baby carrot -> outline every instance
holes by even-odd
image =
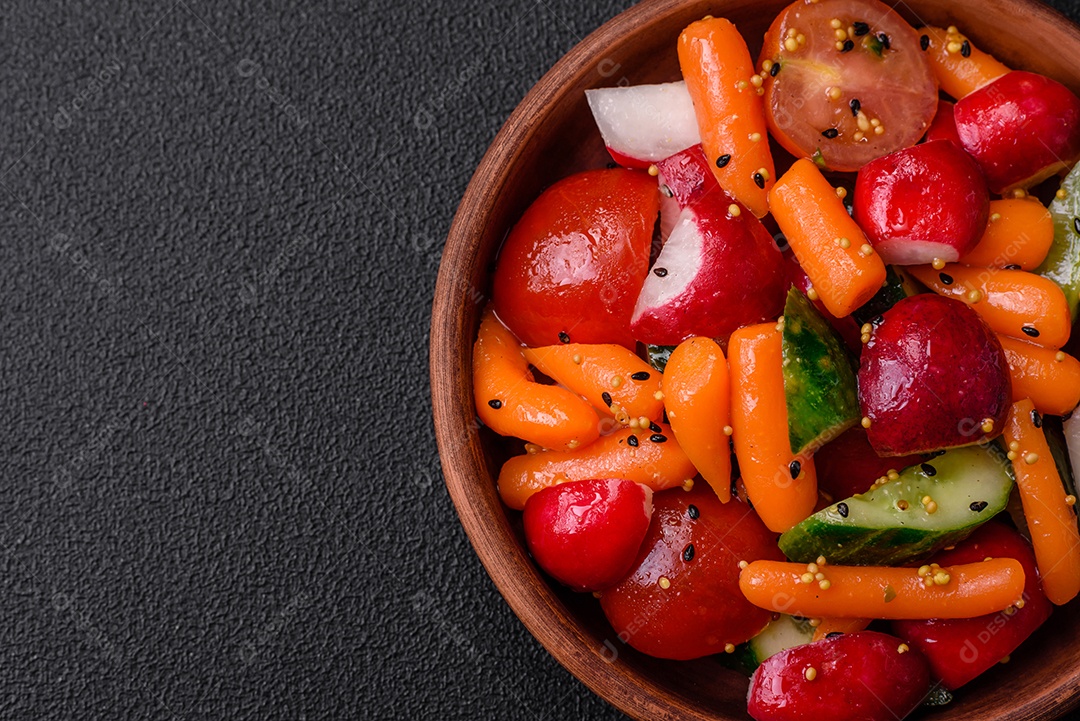
[[[877,293],[886,279],[886,269],[832,187],[812,161],[800,158],[769,192],[769,205],[775,219],[819,297],[831,314],[839,318],[846,316],[864,304]]]
[[[731,455],[729,438],[725,431],[725,426],[729,433],[730,397],[728,366],[722,350],[711,338],[695,337],[684,341],[672,352],[665,369],[662,386],[670,426],[685,453],[722,502],[727,502],[731,496]]]
[[[1030,398],[1036,410],[1043,414],[1064,415],[1070,412],[1080,404],[1080,361],[1065,353],[998,334],[1009,365],[1012,384],[1012,401],[1018,401]]]
[[[529,453],[511,458],[503,465],[498,478],[498,489],[505,505],[521,511],[530,496],[542,489],[562,482],[600,478],[620,478],[644,484],[656,491],[690,483],[697,472],[666,426],[657,424],[661,431],[657,433],[627,429],[615,432],[580,450]]]
[[[819,623],[815,628],[812,641],[816,642],[825,638],[832,633],[854,633],[866,629],[869,625],[872,619],[862,618],[825,618],[819,619]]]
[[[1010,267],[1030,271],[1038,267],[1046,257],[1054,238],[1054,225],[1049,211],[1036,199],[1030,197],[1023,199],[1003,199],[990,201],[990,222],[976,247],[960,259],[960,263],[971,266],[1002,268]]]
[[[931,26],[927,26],[918,31],[929,40],[926,52],[938,81],[940,89],[957,100],[986,85],[1011,70],[990,55],[976,48],[968,37],[962,35],[953,25],[946,29]]]
[[[939,294],[964,301],[977,311],[995,332],[1051,348],[1060,348],[1068,341],[1071,329],[1071,319],[1067,301],[1060,287],[1052,281],[1036,274],[1018,270],[974,268],[958,264],[948,264],[940,271],[928,266],[913,266],[908,269],[919,281]]]
[[[476,411],[481,421],[501,435],[518,437],[546,448],[571,449],[591,444],[599,435],[599,417],[593,408],[578,395],[561,387],[536,383],[516,338],[504,327],[491,310],[487,309],[483,314],[473,356],[473,382]]]
[[[769,146],[763,100],[751,56],[742,36],[730,21],[720,18],[709,18],[692,23],[682,31],[678,43],[678,54],[681,70],[694,106],[704,150],[719,185],[760,218],[768,213],[767,194],[775,179],[775,169]]]
[[[820,580],[803,564],[772,561],[753,561],[740,573],[740,589],[752,604],[769,610],[808,617],[898,619],[971,618],[1002,611],[1023,597],[1025,576],[1022,565],[1014,559],[1001,558],[976,563],[942,567],[905,568],[864,566],[826,566],[818,570],[825,577]]]
[[[623,346],[611,344],[605,345],[566,344],[562,345],[523,349],[524,357],[541,372],[586,399],[597,409],[624,423],[644,417],[650,421],[662,419],[663,407],[662,396],[657,395],[660,390],[660,373]]]
[[[1009,445],[1016,481],[1036,558],[1036,563],[1046,595],[1056,605],[1067,603],[1080,592],[1080,533],[1074,508],[1068,503],[1065,489],[1041,427],[1041,420],[1030,399],[1013,404],[1003,433]]]
[[[757,513],[770,530],[781,533],[796,525],[813,513],[817,499],[817,477],[812,458],[807,454],[793,455],[787,436],[788,420],[782,373],[782,336],[775,323],[739,328],[729,339],[729,353],[731,384],[731,421],[736,454],[747,493]]]

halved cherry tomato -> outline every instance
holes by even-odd
[[[494,280],[494,308],[500,319],[528,346],[534,347],[568,343],[616,343],[632,349],[636,346],[629,329],[630,316],[648,269],[650,247],[661,201],[656,180],[643,172],[617,168],[582,172],[559,181],[534,201],[508,236],[500,254]]]
[[[831,0],[813,3],[794,2],[774,20],[765,38],[759,64],[765,78],[767,119],[774,138],[795,156],[814,159],[824,170],[855,171],[871,160],[916,143],[928,129],[938,106],[937,84],[928,58],[920,48],[919,34],[890,7],[874,0]],[[781,67],[773,75],[773,63]]]

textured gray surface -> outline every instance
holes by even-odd
[[[524,631],[487,579],[459,526],[439,474],[427,397],[426,330],[439,250],[457,201],[489,141],[523,94],[562,53],[628,2],[575,3],[568,0],[473,0],[452,4],[331,2],[298,9],[285,2],[22,2],[0,12],[0,120],[0,379],[4,419],[0,428],[0,718],[556,719],[621,717],[562,670]]]

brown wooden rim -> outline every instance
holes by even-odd
[[[452,483],[452,476],[488,476],[483,456],[473,451],[479,444],[459,442],[462,431],[476,437],[475,412],[469,391],[471,383],[438,382],[438,368],[455,368],[466,375],[471,367],[472,328],[466,325],[466,302],[460,291],[459,278],[469,278],[478,255],[473,239],[479,236],[478,227],[491,212],[523,147],[523,139],[549,105],[562,102],[581,75],[591,71],[589,62],[632,27],[676,12],[686,0],[644,0],[598,27],[561,58],[526,95],[501,128],[471,178],[448,233],[435,288],[431,319],[430,376],[436,437],[447,488],[469,540],[496,587],[528,630],[562,666],[598,695],[623,712],[637,719],[695,719],[715,721],[720,717],[685,704],[668,690],[635,675],[632,684],[620,684],[618,694],[613,693],[610,681],[614,667],[604,663],[579,629],[569,625],[538,623],[543,614],[555,614],[561,603],[549,587],[512,580],[528,576],[517,557],[483,551],[504,542],[503,529],[475,507],[463,484]],[[1080,669],[1062,676],[1040,696],[1018,706],[1007,718],[1022,721],[1060,717],[1080,705]],[[1068,17],[1037,0],[1011,0],[1021,9],[1067,28],[1080,46],[1080,27]]]

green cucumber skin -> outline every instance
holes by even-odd
[[[832,439],[852,426],[859,418],[855,373],[845,349],[829,324],[800,291],[793,287],[789,289],[785,310],[782,342],[784,388],[788,414],[789,440],[792,452],[797,454],[810,447]]]
[[[769,657],[787,649],[812,642],[815,630],[806,619],[800,619],[787,615],[780,615],[780,617],[770,622],[762,631],[747,642],[739,645],[733,654],[721,654],[724,665],[749,675],[753,674],[757,667]]]
[[[922,558],[964,539],[979,526],[1006,508],[1013,483],[1012,468],[997,445],[955,449],[927,462],[937,468],[937,475],[929,476],[922,471],[922,464],[903,470],[899,479],[864,494],[844,500],[850,509],[847,517],[840,515],[837,503],[818,512],[781,536],[779,546],[786,556],[795,562],[808,563],[823,555],[830,563],[842,565],[898,565]],[[936,514],[927,514],[920,501],[923,494],[943,500]],[[897,495],[908,501],[909,509],[901,512],[894,507]],[[980,512],[971,511],[969,505],[974,500],[985,501],[988,505]]]
[[[887,266],[886,281],[880,290],[868,301],[864,305],[852,312],[852,318],[860,325],[870,322],[883,314],[901,300],[917,293],[918,291],[914,284],[903,271],[899,271],[892,266]]]
[[[1054,239],[1047,257],[1035,272],[1055,282],[1063,290],[1069,305],[1071,317],[1076,318],[1080,296],[1080,234],[1077,233],[1075,219],[1080,218],[1080,166],[1076,166],[1066,177],[1060,186],[1065,192],[1065,198],[1055,198],[1049,205],[1054,227]]]

